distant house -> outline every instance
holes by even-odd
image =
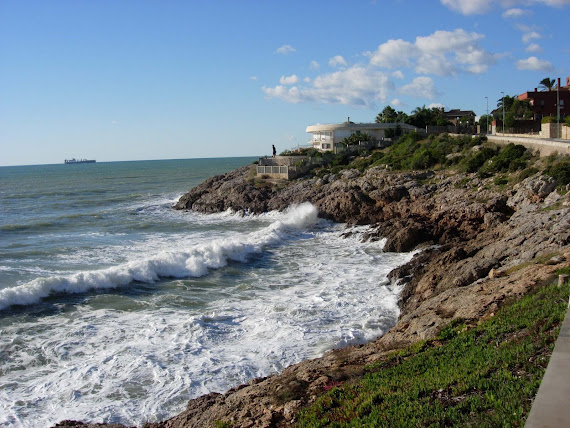
[[[473,111],[469,110],[452,109],[444,112],[442,108],[442,116],[447,120],[457,126],[459,123],[461,118],[466,117],[472,118],[474,122],[476,115]]]
[[[545,116],[552,116],[556,117],[558,113],[557,108],[557,101],[559,98],[560,104],[560,116],[564,117],[570,114],[570,77],[566,77],[566,86],[561,86],[560,77],[558,80],[558,85],[559,89],[554,89],[550,91],[538,91],[536,87],[533,91],[529,91],[517,96],[520,101],[529,99],[534,113],[534,119],[539,121]]]
[[[390,129],[393,130],[400,128],[403,134],[419,130],[412,125],[401,123],[354,123],[348,118],[346,122],[335,124],[323,124],[311,125],[306,128],[306,132],[313,135],[309,143],[314,148],[320,151],[334,151],[344,139],[358,133],[370,135],[375,142],[382,142],[386,137],[386,131]]]

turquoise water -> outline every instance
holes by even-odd
[[[252,162],[252,158],[226,158],[11,167],[0,168],[0,426],[46,426],[68,419],[135,424],[164,419],[184,409],[187,399],[213,391],[222,391],[254,377],[264,376],[335,347],[373,339],[396,321],[398,288],[389,284],[385,277],[392,268],[410,259],[411,254],[382,253],[382,242],[361,243],[359,237],[367,228],[357,228],[349,239],[341,237],[346,227],[318,219],[315,207],[307,204],[258,216],[243,216],[229,212],[209,215],[171,210],[171,206],[183,193],[206,178]]]

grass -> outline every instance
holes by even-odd
[[[477,326],[470,326],[461,321],[456,321],[443,330],[437,339],[418,343],[404,350],[391,354],[381,362],[369,368],[369,373],[362,378],[332,389],[299,415],[298,427],[414,427],[465,426],[481,427],[504,426],[523,426],[540,383],[566,311],[570,286],[567,282],[561,289],[554,284],[536,287],[534,292],[503,308],[493,317]]]

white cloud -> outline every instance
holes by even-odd
[[[552,65],[549,61],[545,60],[541,60],[534,56],[532,56],[524,60],[520,60],[516,62],[516,67],[520,70],[543,71],[549,71],[553,69]]]
[[[328,62],[329,66],[334,67],[343,66],[347,66],[347,62],[346,61],[342,56],[338,55],[337,55],[332,58],[330,58]]]
[[[398,70],[392,73],[392,77],[399,79],[403,79],[404,77],[404,75],[402,71]]]
[[[527,14],[529,12],[528,11],[518,8],[510,8],[512,9],[508,9],[503,12],[502,17],[506,19],[515,18],[519,18]]]
[[[538,32],[534,31],[530,31],[523,34],[522,39],[523,43],[529,43],[531,40],[536,39],[541,39],[542,37]]]
[[[446,76],[453,75],[457,73],[457,69],[455,65],[449,60],[442,55],[422,55],[418,60],[418,62],[415,68],[415,72],[421,74],[433,74],[441,76]]]
[[[539,45],[535,43],[531,43],[526,47],[526,51],[535,53],[542,52],[542,47]]]
[[[318,62],[314,60],[312,61],[311,61],[309,66],[310,68],[310,69],[314,70],[318,70],[320,66]]]
[[[390,103],[391,106],[398,107],[403,107],[407,106],[407,104],[403,102],[399,99],[398,98],[394,98]]]
[[[496,56],[480,47],[479,42],[484,36],[475,32],[470,33],[462,29],[457,29],[453,31],[437,31],[427,36],[417,36],[414,43],[399,39],[395,40],[390,40],[382,44],[373,52],[367,52],[371,64],[386,68],[415,68],[415,72],[421,74],[433,74],[443,76],[454,75],[461,71],[465,71],[479,74],[487,71],[489,66],[496,62]]]
[[[352,66],[350,68],[319,76],[314,79],[311,85],[303,86],[295,86],[288,88],[282,85],[262,88],[267,97],[278,98],[291,103],[310,102],[317,102],[329,104],[341,104],[374,108],[377,102],[384,103],[389,92],[393,90],[394,86],[385,73],[362,66]]]
[[[487,72],[490,64],[494,64],[496,60],[495,56],[480,48],[472,46],[467,46],[465,50],[456,52],[456,61],[461,64],[464,65],[467,70],[475,74],[481,74]]]
[[[286,44],[276,49],[275,53],[287,55],[288,54],[296,51],[296,50],[293,46]]]
[[[561,7],[565,5],[570,5],[570,0],[535,0],[535,2],[542,3],[543,3],[549,6],[557,7]]]
[[[306,77],[302,80],[306,83],[310,83],[311,81],[312,80],[308,77]]]
[[[432,103],[428,105],[427,108],[437,108],[442,109],[440,108],[445,108],[445,106],[443,104],[439,103]]]
[[[490,11],[495,4],[499,4],[502,8],[511,8],[507,10],[517,9],[512,7],[518,4],[525,6],[535,3],[542,4],[553,7],[562,7],[566,5],[570,5],[570,0],[440,0],[443,5],[451,9],[464,15],[484,14]],[[517,17],[515,16],[507,16],[503,15],[503,17]]]
[[[257,76],[250,76],[249,79],[255,81],[258,79]]]
[[[290,85],[295,84],[299,81],[298,77],[294,74],[290,76],[282,76],[280,79],[281,86],[282,85]]]
[[[480,14],[484,14],[490,10],[494,0],[441,0],[441,3],[449,8],[458,12],[464,15]]]
[[[472,45],[484,37],[482,34],[474,33],[469,33],[462,29],[457,29],[453,31],[443,31],[439,30],[428,36],[422,37],[420,36],[416,37],[416,45],[423,53],[438,53],[453,52]]]
[[[431,99],[435,98],[438,94],[433,79],[426,77],[417,77],[412,80],[412,82],[399,88],[399,92],[403,94],[418,98],[424,98]]]
[[[466,71],[477,74],[483,73],[487,71],[489,66],[496,63],[496,57],[485,50],[477,43],[485,36],[473,32],[469,33],[462,29],[457,29],[453,31],[437,31],[429,36],[416,38],[416,44],[423,54],[418,61],[416,72],[440,75],[449,75],[456,74],[462,68]]]
[[[370,64],[387,68],[398,68],[402,67],[407,68],[411,66],[411,57],[417,54],[417,48],[411,43],[401,39],[395,40],[392,39],[378,46],[377,50],[372,53],[366,53],[370,58]]]

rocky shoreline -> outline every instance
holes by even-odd
[[[340,173],[285,182],[258,179],[254,175],[254,166],[250,165],[220,176],[212,177],[180,198],[174,208],[209,213],[231,210],[251,214],[284,209],[294,203],[311,202],[318,208],[319,215],[337,222],[372,225],[365,239],[376,240],[386,238],[385,251],[407,251],[417,248],[423,249],[408,263],[392,271],[390,276],[393,281],[401,281],[404,286],[400,299],[401,314],[397,324],[383,336],[365,345],[349,347],[328,352],[323,357],[291,366],[279,374],[249,381],[222,394],[212,393],[190,401],[185,411],[167,421],[145,425],[149,427],[209,427],[220,421],[231,422],[231,427],[254,427],[287,426],[295,422],[297,412],[331,387],[365,372],[367,365],[376,361],[388,352],[437,335],[445,325],[458,318],[474,323],[491,316],[505,302],[522,295],[551,277],[557,269],[570,265],[570,192],[558,194],[556,180],[537,173],[513,185],[496,184],[493,178],[481,179],[475,174],[462,174],[451,171],[398,173],[379,167],[370,168],[363,172],[355,169],[344,170]],[[57,425],[61,427],[102,425],[65,421]]]

